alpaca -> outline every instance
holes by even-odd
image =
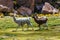
[[[36,16],[35,14],[33,17],[35,21],[38,25],[40,31],[40,25],[45,24],[46,27],[47,25],[47,20],[49,20],[45,17],[38,18],[37,14]]]
[[[17,18],[14,16],[13,17],[14,22],[18,24],[18,27],[16,28],[16,32],[19,26],[21,26],[23,31],[23,25],[26,24],[28,25],[27,30],[28,30],[29,26],[31,26],[33,31],[32,23],[30,21],[31,17],[29,17]]]

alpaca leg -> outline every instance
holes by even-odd
[[[30,22],[30,26],[32,27],[32,30],[34,30],[32,24]]]
[[[24,31],[23,26],[22,24],[22,31]]]
[[[44,28],[48,30],[48,27],[46,22],[44,26],[47,28]]]
[[[34,30],[33,27],[32,25],[32,30]]]
[[[20,25],[19,24],[17,28],[16,26],[16,31],[17,31]]]
[[[34,30],[33,27],[31,23],[28,23],[27,26],[28,26],[27,29],[27,31],[30,26],[32,27],[32,30]]]
[[[27,29],[27,31],[29,27],[28,25]]]
[[[38,26],[40,31],[40,29],[41,29],[39,24]]]
[[[28,24],[27,29],[28,31],[29,26]]]
[[[31,27],[30,23],[27,23],[27,31],[29,27],[30,25]]]

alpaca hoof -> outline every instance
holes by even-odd
[[[18,32],[15,30],[11,31],[14,32]]]
[[[24,31],[23,29],[22,31]]]
[[[52,28],[50,29],[54,29],[56,28]]]
[[[34,31],[34,29],[31,30]]]
[[[48,30],[47,28],[46,30]]]
[[[43,29],[38,29],[38,31],[41,31]]]

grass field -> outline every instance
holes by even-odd
[[[12,17],[6,16],[8,17],[0,18],[0,40],[60,40],[60,17],[56,16],[52,16],[48,17],[48,22],[47,22],[49,30],[41,29],[43,30],[38,30],[38,27],[34,20],[31,18],[31,23],[33,24],[34,30],[31,29],[31,26],[27,32],[26,29],[27,25],[24,25],[24,30],[26,31],[22,31],[22,28],[20,26],[17,32],[13,32],[13,30],[15,30],[18,25],[13,21]],[[43,26],[42,25],[42,27],[43,27]]]

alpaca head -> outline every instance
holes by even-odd
[[[38,18],[37,14],[35,13],[32,18]]]

